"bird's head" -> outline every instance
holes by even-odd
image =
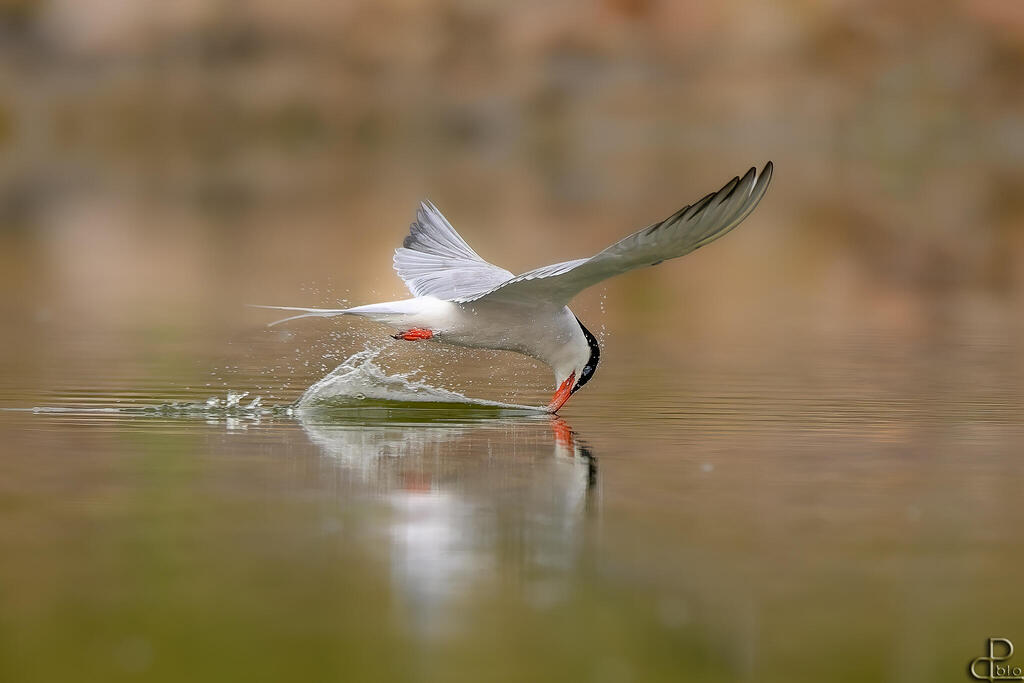
[[[555,366],[555,370],[557,390],[548,407],[549,412],[556,412],[577,391],[592,378],[596,371],[600,357],[600,347],[594,335],[576,318],[582,333],[582,337],[576,337],[571,344],[570,352],[565,362]]]

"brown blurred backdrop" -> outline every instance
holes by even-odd
[[[989,636],[1022,637],[1024,338],[1024,0],[795,1],[501,0],[0,0],[0,680],[361,680],[525,680],[960,681]],[[540,406],[551,394],[551,373],[523,358],[393,342],[366,321],[315,320],[266,329],[275,316],[245,303],[317,305],[407,297],[390,264],[420,200],[429,196],[480,254],[514,271],[592,254],[771,158],[777,169],[767,197],[741,228],[687,258],[622,276],[583,294],[573,308],[603,340],[601,372],[562,413],[581,444],[567,449],[546,420],[396,406],[377,418],[292,418],[286,403],[367,342],[448,388]],[[250,392],[241,408],[223,408],[227,392]]]
[[[242,303],[319,304],[403,297],[389,260],[421,198],[430,197],[480,253],[515,271],[591,253],[772,158],[777,176],[765,202],[739,231],[684,261],[620,278],[606,285],[609,329],[648,332],[655,347],[665,331],[696,341],[841,337],[867,330],[920,341],[954,330],[1019,340],[1024,267],[1024,5],[1016,0],[775,2],[618,0],[509,3],[489,0],[343,2],[244,0],[7,0],[0,5],[0,276],[10,334],[50,324],[44,337],[73,329],[203,330],[212,335],[266,321]],[[579,304],[596,311],[596,293]]]

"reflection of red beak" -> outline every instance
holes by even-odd
[[[555,440],[559,446],[572,450],[575,446],[574,437],[574,433],[565,420],[557,416],[551,417],[551,424]]]
[[[569,399],[572,393],[572,388],[574,384],[575,374],[573,371],[568,378],[563,381],[553,396],[550,403],[546,408],[548,412],[553,413],[557,412]]]

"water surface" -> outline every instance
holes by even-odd
[[[268,377],[260,367],[281,345],[252,326],[248,365],[218,367],[195,349],[225,348],[213,340],[176,340],[186,371],[165,371],[162,352],[142,359],[84,329],[52,341],[51,375],[42,371],[44,349],[28,355],[40,363],[10,364],[2,389],[0,481],[0,676],[5,680],[482,680],[963,681],[967,660],[981,654],[986,636],[1024,633],[1020,491],[1023,484],[1020,352],[1004,341],[962,331],[947,344],[925,346],[869,335],[812,349],[726,347],[671,357],[624,351],[625,342],[613,335],[599,376],[557,417],[513,407],[369,396],[305,405],[293,403],[322,374],[319,365]],[[447,370],[527,401],[521,387],[495,387],[491,362],[471,357]],[[213,367],[232,387],[184,385]],[[389,346],[394,358],[433,351]]]

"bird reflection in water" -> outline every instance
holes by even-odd
[[[597,458],[564,419],[555,416],[481,419],[451,423],[440,415],[410,415],[402,422],[368,420],[319,422],[302,418],[302,428],[337,468],[335,474],[347,497],[368,495],[387,503],[373,514],[361,515],[345,535],[346,542],[373,543],[390,570],[402,620],[420,635],[442,635],[457,626],[460,599],[511,580],[513,590],[521,590],[523,599],[539,608],[554,606],[566,598],[598,508]]]

